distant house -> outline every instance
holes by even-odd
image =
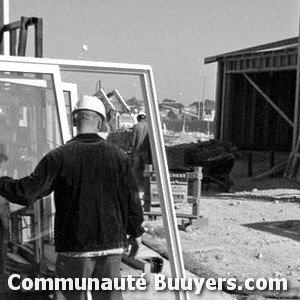
[[[184,120],[187,121],[192,121],[199,120],[199,117],[198,112],[196,107],[192,106],[187,106],[189,107],[185,107],[182,111]]]
[[[184,105],[183,104],[171,101],[164,101],[159,103],[158,103],[160,114],[161,117],[164,118],[171,120],[177,120],[182,118],[182,111],[184,107]]]
[[[191,112],[197,115],[198,116],[200,116],[200,120],[208,120],[213,121],[215,114],[215,102],[214,100],[206,99],[204,101],[204,108],[203,106],[203,102],[194,102],[191,104],[190,104],[188,108],[185,108],[185,110],[189,109],[189,112]]]
[[[196,105],[189,105],[187,108],[186,106],[184,110],[187,112],[191,113],[195,115],[198,115],[198,106]]]

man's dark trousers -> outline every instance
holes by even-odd
[[[120,273],[121,255],[111,255],[95,257],[70,257],[63,255],[58,255],[56,263],[56,272],[58,278],[95,278],[99,279],[99,286],[101,286],[101,278],[108,278],[112,279],[121,277]],[[87,291],[78,291],[75,290],[71,291],[59,291],[56,293],[55,300],[88,300],[87,295]],[[100,291],[91,291],[92,297],[93,300],[123,300],[121,291]]]

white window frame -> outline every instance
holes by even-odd
[[[15,72],[19,72],[39,74],[47,74],[53,76],[54,89],[55,97],[57,102],[58,112],[58,117],[60,124],[60,132],[62,137],[63,143],[67,142],[71,138],[70,134],[68,130],[68,124],[66,111],[63,92],[60,70],[57,65],[33,64],[29,62],[8,61],[1,56],[0,61],[0,71]],[[22,81],[18,79],[14,81],[8,78],[6,82],[10,82],[18,84],[24,84],[34,86],[45,87],[46,89],[47,85],[44,80],[40,80],[30,79]]]
[[[61,124],[63,129],[67,129],[68,125],[66,116],[66,112],[64,105],[63,90],[61,78],[57,72],[57,68],[65,72],[81,72],[133,75],[139,76],[144,93],[147,97],[145,102],[149,125],[149,131],[154,167],[158,184],[159,197],[163,200],[161,202],[163,222],[167,237],[167,241],[171,270],[172,278],[185,278],[185,272],[181,246],[174,207],[174,203],[171,188],[168,168],[159,113],[157,97],[154,80],[153,72],[151,66],[145,65],[85,61],[49,59],[29,57],[0,56],[0,68],[3,68],[2,62],[7,62],[8,68],[13,62],[15,71],[20,71],[20,66],[23,66],[24,71],[47,73],[47,68],[53,72],[56,88]],[[189,299],[188,291],[181,290],[175,293],[176,299],[185,300]],[[62,130],[65,142],[68,134]],[[26,69],[30,63],[30,70]],[[65,115],[63,116],[63,110]]]
[[[62,82],[62,85],[63,91],[68,92],[70,93],[71,105],[71,110],[73,110],[75,106],[78,99],[78,89],[77,84],[73,83],[66,82]]]
[[[71,102],[71,112],[72,112],[78,100],[78,88],[77,84],[73,83],[66,82],[62,82],[63,91],[69,93]],[[71,122],[71,135],[72,137],[76,135],[76,128],[72,126],[74,125]],[[72,120],[69,121],[72,122]]]

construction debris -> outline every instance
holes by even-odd
[[[169,169],[172,171],[191,171],[195,166],[199,166],[203,167],[202,171],[203,175],[203,182],[208,184],[212,182],[216,183],[227,191],[232,183],[229,178],[229,174],[233,167],[237,154],[237,149],[228,142],[213,139],[205,142],[199,140],[195,143],[182,144],[168,147],[166,147],[166,151]]]
[[[278,164],[269,170],[264,172],[263,173],[258,175],[253,178],[256,180],[260,180],[266,178],[270,176],[272,176],[283,173],[284,169],[285,171],[286,165],[287,164],[285,161]]]
[[[166,152],[169,171],[178,172],[193,172],[194,167],[201,166],[202,168],[203,178],[202,182],[208,187],[210,183],[214,183],[220,186],[224,191],[228,191],[233,182],[229,178],[229,174],[233,168],[234,162],[238,155],[237,148],[230,143],[214,139],[206,141],[199,140],[195,143],[186,143],[170,146],[166,146]],[[129,154],[131,149],[132,131],[128,130],[124,130],[122,131],[110,132],[108,136],[107,140],[119,146]]]

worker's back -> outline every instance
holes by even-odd
[[[129,200],[133,198],[136,191],[132,179],[128,156],[122,150],[100,138],[95,134],[81,134],[63,146],[51,152],[54,161],[61,161],[61,167],[53,186],[55,194],[56,216],[55,228],[56,236],[56,251],[87,251],[124,247],[128,217],[128,210]]]

